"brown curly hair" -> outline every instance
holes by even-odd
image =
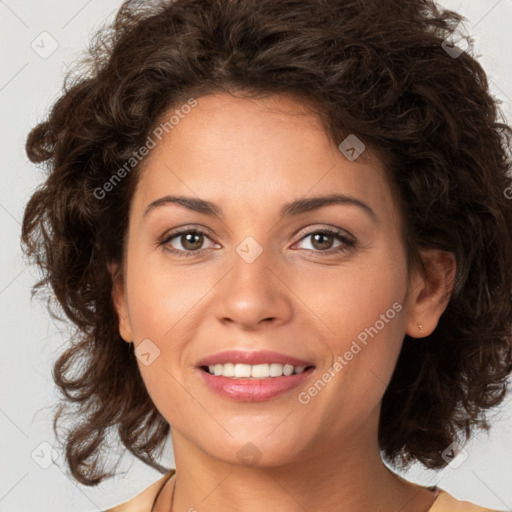
[[[113,22],[97,31],[75,74],[66,76],[63,93],[44,120],[31,130],[25,148],[32,163],[46,162],[47,178],[30,199],[23,216],[22,239],[26,254],[44,273],[33,292],[44,286],[58,300],[52,303],[78,327],[67,348],[54,365],[54,378],[65,398],[55,417],[55,430],[66,411],[78,419],[66,431],[66,460],[76,480],[93,486],[112,473],[101,458],[109,435],[114,433],[132,454],[164,472],[158,461],[170,427],[151,401],[141,378],[131,344],[124,343],[118,331],[118,320],[112,299],[113,279],[106,264],[122,260],[129,205],[137,183],[139,164],[99,199],[98,191],[141,147],[162,116],[191,97],[217,92],[241,91],[248,95],[291,94],[316,107],[330,138],[338,144],[351,132],[382,158],[402,213],[403,233],[409,261],[424,271],[418,249],[431,246],[455,253],[457,269],[454,291],[435,331],[421,343],[406,336],[396,368],[383,399],[378,438],[385,458],[404,467],[417,460],[430,469],[446,466],[441,452],[462,433],[468,438],[474,427],[489,428],[484,411],[500,403],[506,392],[506,380],[512,369],[512,202],[505,191],[512,190],[510,142],[512,133],[489,89],[485,72],[472,54],[473,45],[456,58],[442,46],[465,18],[425,0],[176,0],[156,2],[125,1]]]

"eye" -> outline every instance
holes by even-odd
[[[311,248],[306,248],[307,251],[322,252],[329,254],[344,252],[355,246],[356,242],[353,238],[349,238],[344,232],[329,228],[323,228],[311,231],[301,238],[301,241],[306,240],[310,237],[311,241],[310,244]],[[337,241],[339,245],[334,245]]]
[[[206,239],[211,240],[203,230],[187,228],[167,235],[159,244],[165,247],[166,250],[181,257],[195,256],[203,253],[206,249],[202,247]]]
[[[203,247],[205,240],[211,240],[207,233],[197,228],[188,228],[168,234],[158,244],[164,247],[166,251],[170,252],[180,257],[187,257],[196,256],[201,254],[208,249]],[[302,249],[312,252],[331,254],[347,251],[356,245],[356,241],[348,236],[343,231],[330,228],[324,228],[311,231],[303,236],[300,241],[311,239],[310,246]],[[218,246],[212,242],[213,246]]]

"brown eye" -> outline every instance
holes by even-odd
[[[184,249],[192,251],[200,249],[204,241],[204,235],[200,233],[194,232],[190,232],[185,234],[180,235],[179,238]]]
[[[331,248],[334,242],[334,236],[329,234],[321,233],[318,233],[311,235],[312,245],[316,248],[320,250],[326,250]]]
[[[178,232],[172,233],[166,236],[159,243],[165,250],[178,256],[196,256],[209,249],[204,247],[206,239],[211,241],[207,234],[197,229],[185,229]],[[215,245],[212,241],[212,247]]]
[[[327,255],[337,253],[342,253],[355,247],[356,241],[343,231],[326,228],[321,229],[317,229],[306,234],[300,239],[300,244],[309,239],[309,247],[299,247],[302,249],[315,253],[324,253]]]

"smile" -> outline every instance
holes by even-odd
[[[303,373],[306,367],[304,366],[295,366],[288,364],[283,365],[279,363],[261,364],[252,365],[246,364],[225,363],[200,367],[205,371],[212,375],[238,379],[239,378],[249,378],[258,379],[273,378]]]
[[[297,368],[291,367],[294,371],[301,370],[300,373],[291,373],[287,376],[284,372],[290,372],[289,368],[276,368],[283,365],[264,364],[260,365],[234,365],[234,370],[229,365],[233,363],[228,363],[224,365],[219,364],[219,370],[223,371],[227,365],[229,374],[230,370],[236,371],[237,366],[241,367],[239,372],[246,374],[256,368],[255,373],[266,371],[257,368],[267,366],[270,374],[270,367],[274,367],[275,376],[259,377],[235,376],[227,377],[223,375],[211,374],[208,367],[202,367],[195,369],[209,390],[222,397],[231,401],[255,402],[271,400],[292,390],[311,377],[315,370],[314,366]]]

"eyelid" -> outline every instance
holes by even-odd
[[[165,246],[170,243],[171,239],[178,238],[182,235],[190,233],[200,234],[207,238],[214,244],[217,244],[212,239],[210,235],[210,230],[203,226],[198,227],[197,226],[189,226],[185,225],[174,229],[167,232],[162,236],[157,244],[160,246]],[[172,248],[171,249],[167,248],[168,251],[175,254],[178,253],[181,255],[187,254],[188,255],[198,255],[209,248],[200,249],[196,251],[190,251],[180,250]]]
[[[310,236],[316,234],[327,234],[337,239],[340,243],[339,245],[325,250],[301,249],[298,250],[306,251],[315,255],[323,255],[327,256],[332,255],[340,255],[356,247],[357,240],[354,236],[342,229],[330,226],[329,227],[323,226],[316,226],[302,233],[298,241],[293,244],[292,247],[301,242]]]
[[[299,241],[306,237],[306,236],[320,232],[326,232],[335,235],[343,237],[351,240],[355,242],[356,238],[349,232],[343,229],[337,227],[323,224],[325,225],[316,225],[307,228],[303,231],[299,230],[295,236],[300,236]]]

